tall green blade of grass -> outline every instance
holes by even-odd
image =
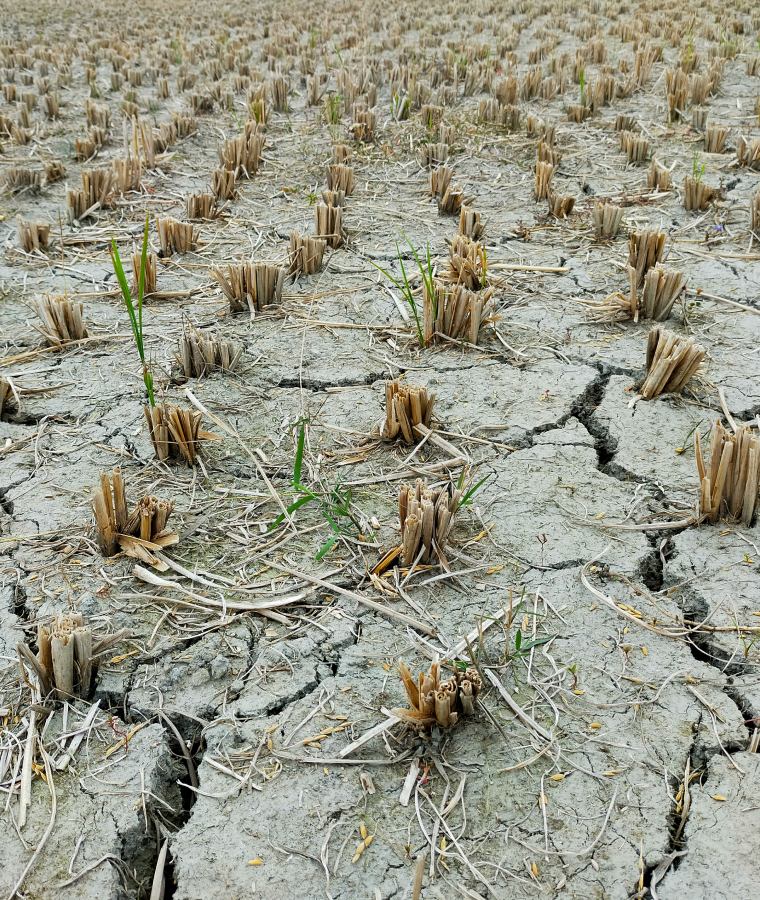
[[[396,242],[397,255],[401,270],[402,276],[402,280],[400,280],[383,267],[371,260],[370,263],[390,281],[394,284],[401,293],[404,300],[411,309],[415,322],[419,346],[424,348],[424,333],[417,306],[412,289],[409,283],[403,261],[398,244]]]
[[[430,247],[429,242],[426,246],[426,255],[424,265],[421,260],[416,249],[408,238],[406,238],[408,244],[412,252],[420,274],[423,284],[423,288],[433,304],[433,315],[434,321],[437,317],[437,304],[430,251]]]
[[[156,406],[154,392],[152,374],[145,360],[143,322],[143,304],[145,281],[147,265],[147,255],[149,228],[149,216],[146,217],[143,236],[138,284],[138,295],[136,307],[123,267],[115,239],[112,238],[110,252],[114,269],[127,310],[136,346],[143,369],[143,378],[150,406]]]
[[[458,508],[470,505],[474,496],[487,481],[491,476],[487,475],[480,479],[475,483],[470,485],[465,489],[468,476],[468,469],[464,468],[461,472],[457,481],[456,486],[458,490],[463,492],[462,496],[459,501]]]
[[[302,420],[300,424],[293,470],[293,476],[292,481],[294,486],[301,487],[301,475],[304,451],[305,447],[305,424]]]
[[[149,217],[146,215],[141,252],[140,267],[138,281],[138,320],[141,343],[143,338],[143,305],[146,275],[149,226]]]
[[[337,537],[332,536],[321,546],[319,550],[315,556],[315,561],[321,561],[333,547],[337,542]]]
[[[320,547],[315,557],[315,561],[321,561],[337,543],[344,530],[339,521],[341,517],[350,519],[350,507],[351,495],[350,491],[342,492],[338,483],[328,494],[318,493],[302,483],[302,475],[306,433],[305,428],[308,420],[300,420],[298,424],[298,433],[294,458],[291,485],[297,496],[286,508],[286,513],[279,514],[269,526],[270,531],[282,524],[287,515],[293,514],[302,507],[315,503],[332,534]]]

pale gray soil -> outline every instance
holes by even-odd
[[[759,138],[760,78],[746,73],[759,48],[760,17],[751,4],[553,6],[539,3],[372,7],[355,4],[158,4],[20,8],[0,1],[0,82],[36,94],[44,70],[60,101],[60,118],[48,121],[38,101],[26,145],[0,131],[0,184],[9,170],[63,160],[67,178],[33,194],[0,194],[0,373],[19,393],[0,425],[0,895],[36,898],[411,898],[419,865],[423,897],[738,898],[754,897],[760,840],[756,738],[760,720],[760,534],[757,525],[684,525],[696,512],[698,481],[692,442],[727,411],[740,422],[760,414],[760,237],[750,232],[750,204],[760,173],[736,164],[737,140]],[[203,426],[217,435],[195,468],[156,462],[144,421],[140,366],[107,250],[114,237],[127,261],[148,212],[156,252],[155,216],[185,217],[185,197],[209,189],[221,142],[244,128],[249,88],[269,84],[276,69],[290,81],[289,112],[269,110],[263,165],[218,220],[200,223],[197,251],[158,260],[158,290],[182,295],[145,301],[146,345],[161,398],[188,406],[188,388],[212,416]],[[390,116],[393,66],[404,66],[455,131],[449,166],[482,219],[497,312],[475,348],[444,342],[420,351],[396,290],[370,263],[399,272],[395,242],[413,271],[407,239],[445,268],[457,218],[438,215],[417,150],[428,139],[416,102],[405,122]],[[397,488],[418,477],[443,485],[463,469],[439,443],[413,448],[380,442],[386,379],[401,376],[436,393],[437,429],[485,483],[455,519],[448,568],[372,580],[367,572],[398,540]],[[634,404],[651,322],[602,324],[590,321],[587,303],[626,288],[627,234],[647,226],[666,232],[666,266],[683,271],[688,285],[667,326],[703,343],[707,361],[683,394]],[[232,314],[209,269],[245,259],[286,263],[290,231],[313,232],[314,209],[336,141],[351,143],[357,187],[344,208],[348,245],[327,255],[322,273],[286,282],[281,305],[258,317]],[[69,608],[87,615],[97,635],[128,628],[130,635],[101,659],[94,695],[71,704],[37,704],[31,807],[24,829],[16,828],[21,764],[32,694],[19,676],[16,643],[35,645],[37,624]],[[81,223],[66,223],[66,189],[79,187],[80,171],[124,156],[122,92],[110,87],[114,51],[144,76],[135,90],[141,121],[157,124],[191,110],[190,95],[218,91],[213,112],[197,115],[197,133],[172,145],[142,177],[142,187]],[[426,736],[396,725],[341,759],[340,752],[405,702],[397,661],[419,672],[481,626],[489,627],[472,654],[540,729],[525,726],[489,681],[477,716]],[[150,493],[175,501],[171,522],[181,540],[167,554],[196,578],[165,571],[176,587],[156,587],[134,577],[134,560],[99,553],[90,504],[99,476],[121,465],[131,501]],[[730,129],[724,154],[707,154],[690,120],[668,124],[665,79],[692,41],[703,74],[716,54],[726,62],[706,117]],[[607,62],[584,61],[585,82],[594,85],[606,64],[622,85],[640,47],[663,48],[643,86],[575,125],[565,108],[580,101],[574,59],[598,33]],[[510,67],[522,84],[543,44],[542,78],[564,66],[565,90],[552,99],[519,100],[524,122],[516,133],[478,122],[478,104]],[[309,107],[302,65],[326,75],[329,92],[366,78],[377,85],[375,140],[362,146],[350,139],[351,107],[330,127],[322,104]],[[278,526],[275,493],[289,503],[298,423],[308,421],[302,480],[323,498],[351,487],[351,519],[325,559],[314,558],[332,532],[315,503]],[[237,341],[245,348],[237,370],[183,383],[172,377],[177,341],[188,321]],[[64,292],[83,301],[90,341],[50,353],[35,328],[34,298]],[[536,138],[525,134],[528,113],[557,125],[555,191],[577,198],[568,220],[553,220],[533,197]],[[618,114],[632,115],[674,181],[670,192],[649,192],[646,165],[627,165],[613,125]],[[111,115],[110,137],[93,163],[74,161],[74,140],[86,134],[87,66]],[[681,187],[695,160],[719,197],[701,214],[684,210]],[[599,197],[624,205],[622,232],[609,243],[595,243],[591,210]],[[304,594],[279,612],[287,622],[207,604]],[[16,236],[18,219],[52,224],[48,253],[24,253]],[[96,702],[95,721],[65,771],[46,771]],[[18,104],[2,95],[0,113],[16,124]],[[164,62],[170,97],[160,99],[156,71]],[[364,825],[374,840],[355,857]],[[356,595],[380,603],[388,615],[359,604]],[[176,82],[185,71],[197,81],[183,92]]]

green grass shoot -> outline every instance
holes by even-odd
[[[695,150],[692,162],[693,178],[697,183],[701,182],[705,172],[705,163],[700,163],[699,160],[698,154]]]
[[[345,529],[340,520],[345,519],[352,521],[350,512],[351,490],[342,490],[339,483],[326,493],[320,494],[302,482],[302,476],[306,434],[306,421],[302,420],[298,424],[298,430],[291,482],[296,497],[286,508],[286,512],[277,516],[270,526],[270,531],[282,524],[286,517],[291,515],[299,509],[309,504],[316,504],[322,516],[332,533],[328,539],[321,545],[315,556],[316,561],[323,559],[335,545]]]
[[[414,296],[414,292],[409,281],[402,254],[398,242],[396,242],[396,249],[401,275],[400,279],[370,259],[371,264],[396,286],[412,313],[415,323],[419,346],[424,348],[425,342],[423,324],[418,304]],[[406,239],[414,258],[425,290],[435,306],[435,289],[432,263],[429,244],[426,245],[426,253],[423,261],[415,247]],[[434,319],[437,312],[434,308]]]
[[[110,252],[114,269],[128,313],[135,342],[143,369],[143,379],[150,406],[156,406],[152,374],[145,358],[143,320],[143,304],[147,263],[147,255],[149,228],[149,218],[146,214],[142,245],[137,291],[137,304],[135,305],[131,290],[124,272],[116,241],[112,238]]]
[[[465,467],[461,472],[457,482],[457,489],[464,492],[458,504],[458,509],[470,505],[475,495],[487,481],[490,475],[487,475],[465,488],[467,477],[467,470]]]
[[[339,124],[341,119],[342,105],[342,97],[340,93],[330,93],[325,99],[325,117],[328,124],[333,125]]]

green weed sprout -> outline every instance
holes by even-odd
[[[339,519],[351,519],[350,507],[351,499],[351,490],[342,491],[338,483],[326,496],[317,493],[302,483],[302,471],[305,446],[305,423],[302,419],[299,423],[299,428],[291,482],[292,487],[297,495],[295,500],[286,507],[286,513],[280,513],[270,526],[270,531],[277,527],[289,516],[304,506],[313,503],[317,505],[332,534],[321,546],[315,556],[316,561],[322,560],[333,547],[344,532]]]
[[[325,99],[325,114],[328,124],[332,125],[336,125],[340,123],[341,113],[342,97],[340,93],[330,93]]]
[[[580,102],[581,106],[586,106],[585,87],[586,83],[585,76],[585,69],[581,68],[579,75],[580,97]]]
[[[396,242],[397,256],[401,272],[400,279],[370,259],[371,264],[395,285],[412,312],[416,328],[419,346],[424,348],[425,340],[423,322],[420,316],[420,311],[410,284],[398,242]],[[435,305],[435,292],[432,263],[429,244],[426,245],[426,252],[424,261],[420,259],[418,252],[407,238],[406,240],[413,255],[422,280],[424,289]],[[434,309],[434,319],[437,313]]]
[[[138,293],[136,306],[122,265],[116,241],[112,238],[110,250],[113,266],[128,313],[135,342],[143,370],[143,379],[150,406],[156,407],[152,374],[145,359],[143,321],[143,303],[145,284],[149,227],[149,218],[146,214],[142,245],[138,283]]]
[[[699,162],[698,154],[695,152],[693,156],[692,164],[693,176],[694,180],[698,183],[702,180],[705,172],[705,164]]]
[[[465,488],[468,474],[468,469],[464,468],[461,472],[457,482],[457,489],[463,493],[459,501],[458,508],[465,507],[471,505],[474,496],[486,482],[491,475],[487,475]]]

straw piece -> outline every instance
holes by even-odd
[[[346,196],[350,196],[353,192],[355,187],[355,177],[353,167],[340,163],[333,163],[328,166],[327,175],[327,186],[329,190],[338,191],[342,191]]]
[[[639,232],[635,231],[630,234],[629,243],[628,265],[635,270],[637,285],[641,285],[648,270],[652,268],[662,259],[666,237],[664,233],[647,230]]]
[[[237,195],[235,171],[223,168],[216,168],[212,173],[212,192],[217,200],[233,200]]]
[[[408,444],[414,444],[417,440],[414,431],[414,427],[421,424],[429,428],[432,418],[435,395],[429,395],[426,388],[407,385],[397,380],[387,381],[385,386],[386,402],[386,416],[381,436],[386,440],[400,440]]]
[[[449,271],[447,275],[448,279],[456,284],[460,284],[472,292],[486,286],[487,272],[487,259],[484,247],[476,241],[460,233],[449,241]]]
[[[31,666],[39,678],[41,696],[45,698],[53,693],[58,699],[69,700],[73,697],[86,697],[90,694],[95,669],[93,657],[103,642],[94,643],[91,629],[80,613],[68,613],[54,616],[49,623],[39,623],[37,637],[38,651],[36,657],[25,643],[17,645],[19,660]]]
[[[249,308],[252,317],[266,307],[280,302],[285,274],[284,268],[267,263],[242,262],[235,265],[228,265],[226,272],[219,268],[212,269],[211,274],[230,302],[230,311],[234,313]]]
[[[74,302],[64,295],[60,296],[47,296],[34,302],[33,306],[43,326],[37,328],[50,346],[60,347],[70,342],[81,340],[88,337],[88,332],[83,320],[83,304]]]
[[[374,110],[368,109],[356,103],[353,110],[353,122],[350,128],[353,139],[358,142],[369,143],[374,139],[374,134],[376,126],[376,115]]]
[[[548,198],[549,210],[550,215],[556,218],[567,218],[573,210],[575,202],[575,197],[568,195],[558,195],[552,192]]]
[[[70,224],[88,217],[98,208],[103,208],[111,205],[113,200],[115,177],[113,170],[106,168],[82,170],[81,174],[82,190],[68,190],[67,195],[67,213]]]
[[[441,680],[440,673],[442,664],[435,659],[427,673],[419,673],[416,682],[404,661],[399,661],[399,673],[407,695],[409,708],[393,709],[393,714],[403,721],[413,725],[422,730],[428,730],[434,725],[444,728],[450,728],[457,724],[462,717],[473,715],[475,710],[475,702],[482,688],[481,677],[475,668],[471,667],[464,669],[456,666],[451,677],[446,680]]]
[[[145,296],[157,293],[157,257],[155,253],[149,252],[146,255],[146,260],[144,282],[144,292]],[[134,291],[137,292],[139,285],[142,255],[140,252],[134,252],[132,256],[133,279]]]
[[[697,371],[705,355],[705,349],[689,337],[682,337],[666,330],[660,326],[654,326],[648,336],[646,366],[647,374],[640,388],[641,396],[645,399],[652,399],[663,393],[676,393],[682,390],[688,381]]]
[[[121,471],[117,466],[110,475],[103,473],[93,498],[93,508],[99,545],[104,556],[112,556],[122,550],[126,553],[160,569],[167,567],[150,551],[177,543],[179,537],[166,527],[173,508],[172,502],[149,495],[142,498],[132,510],[128,511]]]
[[[623,217],[623,209],[620,207],[608,202],[601,202],[597,201],[594,205],[593,212],[593,221],[596,241],[610,240],[617,236]]]
[[[683,197],[683,204],[685,209],[691,211],[701,211],[706,209],[717,194],[717,191],[703,182],[700,178],[688,175],[684,178]]]
[[[433,285],[432,296],[426,285],[423,292],[423,336],[426,345],[432,343],[437,335],[465,341],[473,345],[478,345],[482,325],[490,316],[493,291],[491,287],[474,292],[459,284],[450,289],[437,280]]]
[[[430,171],[429,188],[431,196],[437,199],[439,214],[457,214],[467,201],[461,188],[453,184],[453,170],[446,165],[440,165]]]
[[[675,302],[682,292],[685,286],[685,278],[680,271],[664,269],[658,265],[648,270],[643,280],[643,288],[641,294],[636,303],[637,312],[643,318],[653,319],[657,321],[664,321],[669,317]]]
[[[189,252],[195,248],[197,241],[197,229],[190,223],[182,223],[170,217],[156,219],[156,223],[162,258],[167,258],[176,252],[181,253]]]
[[[222,145],[219,152],[221,167],[226,170],[233,172],[236,180],[242,177],[250,178],[257,173],[263,157],[263,151],[265,138],[257,122],[249,120],[243,134],[227,140]]]
[[[123,195],[130,191],[137,192],[140,190],[142,170],[142,163],[139,157],[127,156],[129,157],[114,159],[113,165],[116,187],[119,193]]]
[[[661,166],[654,157],[650,163],[647,176],[647,187],[649,191],[666,192],[671,189],[672,181],[670,170]]]
[[[739,166],[744,167],[748,167],[754,170],[760,170],[760,137],[754,138],[749,141],[742,136],[740,136],[737,143],[737,161]]]
[[[551,163],[542,161],[537,161],[535,170],[534,189],[534,197],[536,201],[544,199],[549,199],[551,192],[551,183],[554,172],[554,167]]]
[[[448,143],[440,142],[434,143],[427,143],[422,146],[418,153],[419,162],[422,167],[430,169],[440,166],[446,162],[450,154],[450,148]]]
[[[639,134],[631,131],[621,131],[619,135],[621,151],[625,153],[630,164],[634,164],[644,162],[649,158],[650,152],[650,142]]]
[[[485,228],[481,222],[481,214],[467,206],[460,207],[459,230],[459,234],[467,237],[477,242],[482,236]]]
[[[50,224],[36,222],[31,223],[19,218],[17,230],[19,243],[24,251],[28,253],[35,252],[42,252],[48,249],[50,230]]]
[[[190,325],[184,331],[175,357],[185,378],[201,377],[215,371],[231,371],[237,364],[242,354],[242,347],[235,342],[214,334],[207,334]]]
[[[287,273],[293,275],[299,274],[310,275],[317,273],[322,269],[324,253],[327,243],[324,239],[316,238],[296,232],[292,232],[290,237],[289,256],[290,265]]]
[[[345,238],[343,227],[343,209],[339,206],[334,206],[321,202],[316,204],[315,211],[315,229],[318,237],[324,239],[327,245],[334,249],[343,245]]]
[[[213,193],[197,193],[188,196],[186,202],[186,215],[189,220],[202,221],[214,219],[218,217],[217,202],[217,196]]]
[[[732,433],[726,430],[720,421],[716,421],[711,434],[711,456],[709,468],[705,465],[698,430],[695,434],[695,454],[700,483],[699,509],[701,518],[713,523],[723,519],[739,521],[748,526],[752,524],[758,505],[758,487],[760,483],[760,437],[747,425],[741,425]]]
[[[1,376],[0,377],[0,419],[2,419],[4,413],[10,411],[12,407],[15,407],[14,396],[11,384],[8,380]]]
[[[399,492],[399,512],[402,552],[401,557],[401,565],[408,566],[418,564],[427,565],[438,561],[442,556],[453,522],[453,518],[459,506],[462,492],[452,484],[439,488],[428,488],[422,480],[418,479],[414,486],[402,485]]]

